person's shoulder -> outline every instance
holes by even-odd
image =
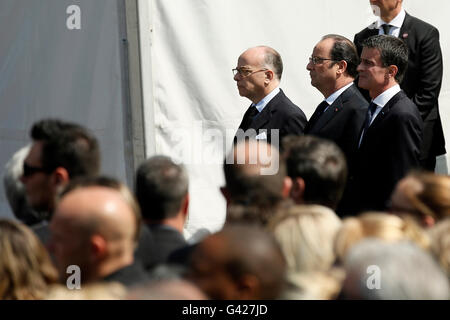
[[[349,109],[362,110],[367,110],[369,104],[367,101],[355,85],[353,85],[348,88],[341,94],[342,102],[347,108],[347,105]]]
[[[406,17],[405,18],[405,22],[409,23],[412,28],[415,28],[423,30],[438,31],[436,27],[435,27],[431,24],[418,18],[407,13]]]
[[[375,21],[367,27],[362,30],[355,35],[355,39],[361,38],[365,38],[367,34],[371,32],[373,29],[377,29],[377,26],[376,21]]]
[[[280,111],[285,114],[292,115],[298,114],[300,115],[304,115],[304,114],[300,107],[298,106],[289,99],[280,88],[280,91],[274,99],[277,98],[276,102],[278,111]]]

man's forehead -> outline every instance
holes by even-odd
[[[363,47],[362,53],[361,54],[361,58],[367,59],[371,59],[375,60],[381,56],[380,52],[377,48]]]

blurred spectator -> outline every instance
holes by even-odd
[[[103,177],[81,179],[73,181],[62,194],[50,223],[51,237],[49,248],[54,255],[61,278],[65,281],[67,267],[74,264],[81,269],[81,284],[101,281],[118,282],[128,287],[146,281],[147,277],[141,265],[134,262],[134,252],[136,245],[140,220],[139,208],[130,191],[123,185],[115,180]]]
[[[335,210],[342,196],[344,190],[347,177],[347,166],[344,154],[334,142],[313,136],[288,136],[283,141],[284,155],[287,165],[287,174],[292,180],[291,196],[297,204],[315,204],[325,206]]]
[[[374,239],[362,241],[351,249],[345,261],[346,277],[341,295],[342,299],[390,300],[435,300],[440,299],[445,300],[449,299],[449,282],[442,269],[430,255],[412,243],[405,242],[395,243],[388,243]]]
[[[31,207],[46,219],[50,220],[55,206],[56,196],[69,181],[76,177],[97,175],[99,171],[100,157],[98,144],[96,138],[84,128],[76,124],[50,119],[45,119],[34,124],[30,133],[33,143],[23,165],[23,172],[21,180],[25,186],[26,198]],[[44,244],[48,241],[49,234],[48,225],[44,224],[33,229]]]
[[[281,248],[287,263],[288,271],[288,286],[283,298],[290,299],[331,299],[336,297],[340,289],[340,271],[331,269],[335,261],[334,242],[336,234],[341,226],[341,221],[332,210],[326,207],[317,205],[301,205],[292,207],[288,212],[274,218],[269,226]]]
[[[169,255],[176,250],[186,246],[187,243],[183,236],[183,230],[185,222],[187,218],[189,201],[188,186],[188,175],[184,167],[176,164],[169,158],[165,156],[154,156],[144,162],[139,168],[137,172],[136,185],[136,195],[141,208],[142,214],[145,224],[143,225],[138,248],[135,255],[143,264],[145,269],[149,270],[160,264],[167,262]]]
[[[274,299],[278,298],[283,286],[285,273],[285,261],[282,253],[278,245],[271,235],[255,227],[239,225],[225,226],[222,231],[212,235],[200,242],[193,253],[188,279],[192,281],[212,299],[235,300]]]
[[[450,218],[441,221],[429,229],[428,229],[431,240],[431,250],[438,260],[443,268],[447,273],[450,278]]]
[[[286,176],[286,166],[284,161],[280,156],[278,149],[264,141],[260,140],[250,140],[237,143],[223,164],[226,185],[221,190],[227,201],[227,206],[238,205],[252,208],[253,211],[258,213],[258,217],[254,217],[262,224],[265,224],[277,211],[282,210],[289,205],[289,194],[292,183],[289,177]]]
[[[39,223],[42,219],[38,214],[38,213],[31,208],[26,200],[25,192],[23,183],[20,180],[23,174],[23,166],[24,160],[30,150],[30,146],[25,146],[16,152],[11,158],[6,165],[3,180],[6,196],[13,213],[18,220],[29,226]]]
[[[433,225],[437,222],[447,217],[450,217],[450,177],[445,175],[439,175],[428,172],[412,172],[403,179],[399,181],[391,197],[390,211],[399,214],[408,214],[415,217],[424,227],[429,227]]]
[[[74,290],[70,290],[65,286],[60,285],[52,287],[48,294],[45,298],[45,300],[118,300],[123,299],[127,296],[127,291],[126,287],[121,284],[117,282],[98,282],[84,285],[79,289]]]
[[[52,264],[48,254],[45,248],[39,240],[29,228],[19,222],[0,219],[0,300],[26,300],[40,299],[44,298],[50,285],[56,283],[58,278],[57,273]]]
[[[153,281],[145,285],[136,287],[131,290],[127,296],[127,299],[132,300],[207,300],[207,297],[200,289],[190,282],[180,279],[163,279],[165,280]]]
[[[366,238],[377,238],[384,241],[392,243],[403,241],[412,241],[420,247],[424,249],[428,249],[430,244],[430,239],[423,229],[413,220],[406,217],[402,218],[397,216],[381,212],[366,212],[357,217],[349,217],[344,219],[342,226],[336,237],[335,245],[336,255],[340,262],[344,261],[345,256],[351,248],[353,246]]]

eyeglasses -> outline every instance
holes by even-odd
[[[314,65],[316,65],[323,62],[324,61],[335,61],[334,59],[324,58],[313,56],[312,55],[309,59],[309,63],[310,62]]]
[[[235,76],[238,74],[242,77],[246,77],[251,75],[252,74],[257,73],[255,72],[266,71],[270,69],[264,68],[257,70],[253,71],[249,69],[241,68],[234,68],[236,69],[232,69],[233,76]]]
[[[41,172],[46,172],[48,171],[44,168],[40,167],[34,167],[29,165],[24,162],[23,165],[23,174],[21,174],[25,177],[27,177],[31,176],[36,173]]]

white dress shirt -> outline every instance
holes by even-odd
[[[388,23],[384,21],[379,17],[376,23],[376,26],[379,30],[379,35],[384,35],[384,31],[382,27],[380,27],[384,24],[388,24],[392,26],[390,30],[389,35],[396,36],[394,37],[399,37],[400,29],[405,19],[406,15],[406,13],[404,9],[402,9],[398,15],[391,21]]]

